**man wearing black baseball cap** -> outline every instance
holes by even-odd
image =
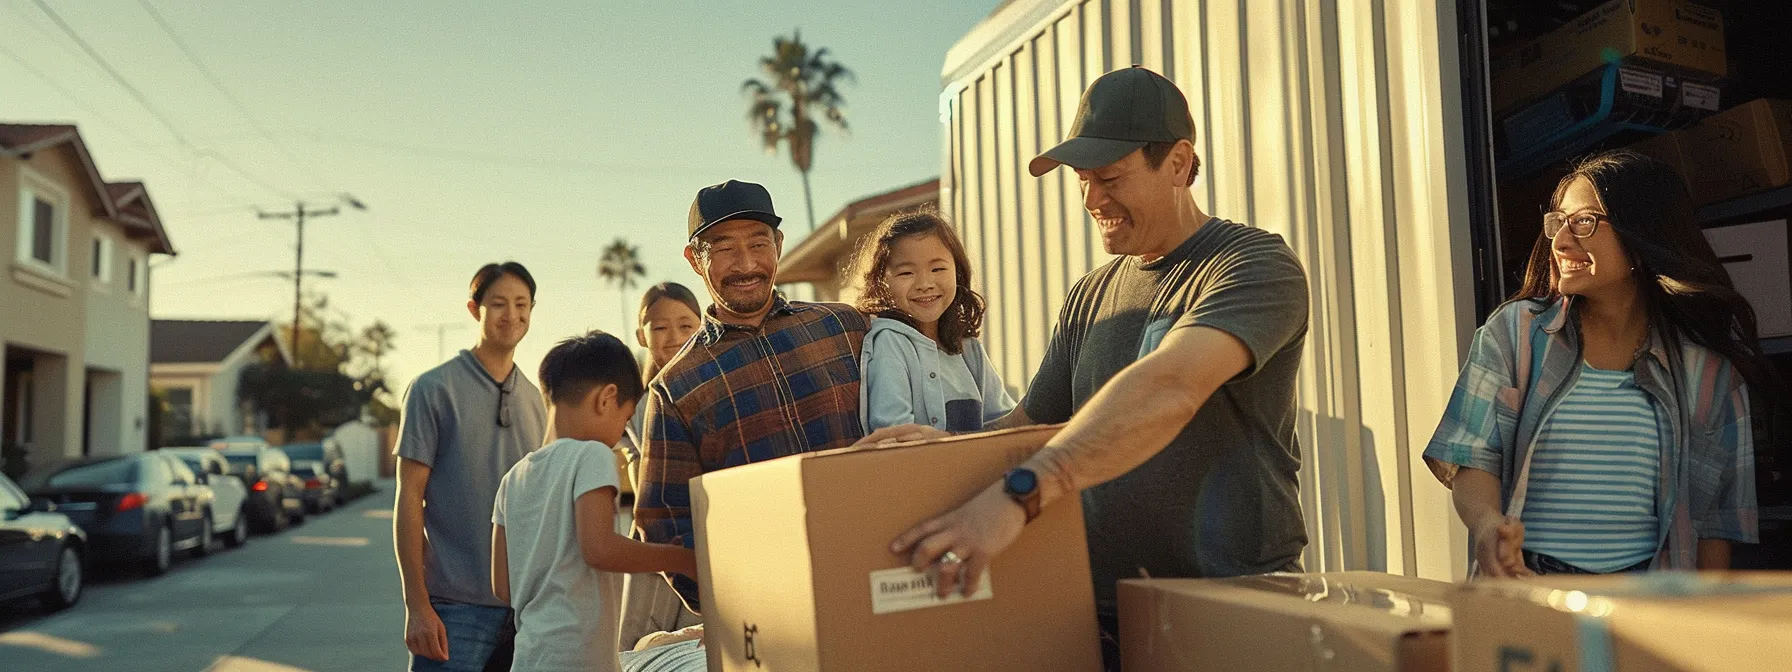
[[[942,593],[974,580],[1040,510],[1061,498],[1082,496],[1106,660],[1112,670],[1118,665],[1116,581],[1146,575],[1156,577],[1221,577],[1296,569],[1305,541],[1297,479],[1301,456],[1294,433],[1296,380],[1307,326],[1308,283],[1298,259],[1280,236],[1204,214],[1189,191],[1199,171],[1187,101],[1172,82],[1140,66],[1107,73],[1086,90],[1069,138],[1030,161],[1030,172],[1038,177],[1062,165],[1077,171],[1085,204],[1113,261],[1093,271],[1074,287],[1047,352],[1022,404],[1000,426],[1069,422],[1044,448],[961,508],[916,527],[891,544],[919,569],[940,562]]]
[[[648,385],[639,485],[634,520],[650,542],[694,544],[688,481],[710,471],[789,455],[851,446],[862,439],[911,436],[913,426],[886,429],[867,437],[859,419],[859,361],[869,320],[847,304],[789,301],[774,288],[783,238],[770,194],[762,185],[732,180],[700,190],[689,210],[686,259],[704,282],[713,301],[701,328]],[[693,611],[701,611],[694,577],[672,576],[673,586]]]

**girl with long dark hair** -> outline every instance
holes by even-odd
[[[1669,165],[1621,149],[1584,160],[1559,183],[1528,265],[1524,287],[1480,328],[1440,426],[1423,455],[1436,474],[1452,490],[1456,509],[1472,534],[1472,574],[1499,576],[1729,567],[1730,543],[1757,541],[1753,448],[1748,389],[1769,384],[1769,368],[1758,346],[1754,311],[1736,291],[1696,224],[1684,181]]]
[[[892,215],[862,241],[853,261],[864,286],[856,307],[873,318],[861,349],[860,418],[867,431],[905,424],[922,424],[953,432],[976,432],[1016,407],[977,337],[984,317],[984,299],[971,287],[971,270],[966,249],[951,225],[934,210]]]

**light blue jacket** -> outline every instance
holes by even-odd
[[[861,359],[860,414],[866,431],[908,423],[925,424],[946,430],[946,390],[938,374],[947,356],[934,341],[903,322],[886,318],[873,318],[863,343]],[[977,338],[965,338],[962,349],[964,360],[981,391],[982,423],[987,424],[1009,413],[1016,406]]]

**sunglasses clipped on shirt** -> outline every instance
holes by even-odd
[[[514,393],[516,376],[514,370],[499,386],[499,399],[497,417],[498,426],[507,428],[512,426],[511,398]]]
[[[1600,221],[1610,221],[1606,215],[1600,213],[1583,211],[1571,215],[1560,212],[1549,212],[1543,215],[1543,233],[1545,237],[1553,240],[1566,227],[1575,238],[1585,239],[1595,234]]]

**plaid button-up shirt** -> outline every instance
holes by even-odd
[[[1753,444],[1747,389],[1735,368],[1721,356],[1683,338],[1676,344],[1654,329],[1634,365],[1637,385],[1647,393],[1655,408],[1663,451],[1656,497],[1661,528],[1653,569],[1696,569],[1698,538],[1754,543],[1758,540]],[[1461,466],[1490,472],[1499,478],[1505,512],[1522,520],[1531,455],[1537,437],[1579,375],[1582,353],[1571,299],[1552,302],[1517,301],[1500,308],[1475,334],[1471,351],[1440,424],[1423,455],[1437,477],[1448,486]]]
[[[694,544],[689,481],[708,472],[789,455],[851,446],[865,435],[859,417],[860,355],[869,320],[848,305],[792,302],[777,294],[772,308],[758,328],[724,324],[709,314],[703,328],[649,385],[635,522],[649,542]],[[699,606],[695,581],[674,574],[673,585],[694,609]]]

